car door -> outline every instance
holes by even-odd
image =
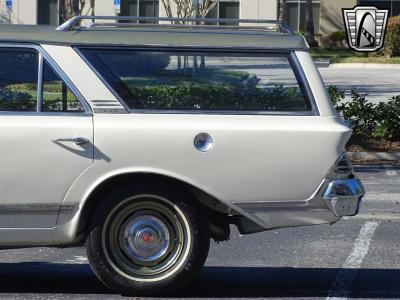
[[[80,173],[93,163],[93,131],[92,116],[85,102],[59,68],[42,55],[39,48],[35,46],[0,45],[0,165],[0,228],[43,228],[52,227],[56,224],[61,202],[68,189]]]

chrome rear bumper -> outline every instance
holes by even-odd
[[[329,208],[335,215],[339,217],[346,216],[353,216],[358,213],[359,205],[362,198],[365,194],[365,190],[363,185],[360,180],[356,177],[348,179],[335,179],[330,181],[323,194],[323,197],[327,204]]]

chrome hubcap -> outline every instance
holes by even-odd
[[[155,261],[161,258],[168,251],[170,240],[170,236],[168,228],[162,220],[154,216],[148,215],[141,215],[128,222],[125,227],[123,237],[125,250],[134,258],[140,261],[149,262]]]
[[[147,195],[128,199],[115,208],[107,218],[103,231],[103,246],[111,263],[115,269],[122,273],[135,278],[146,278],[159,275],[169,270],[184,257],[181,255],[186,251],[187,243],[185,241],[188,234],[186,227],[183,226],[183,221],[181,214],[177,214],[174,207],[167,200],[151,197]]]

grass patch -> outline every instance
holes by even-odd
[[[400,64],[400,57],[393,57],[389,58],[383,57],[345,57],[337,59],[336,63],[366,63],[385,64]]]
[[[365,63],[388,64],[400,64],[400,57],[390,57],[390,58],[379,56],[369,56],[368,53],[357,52],[353,50],[349,49],[334,49],[318,48],[310,49],[310,55],[314,58],[327,58],[331,60],[331,63]]]

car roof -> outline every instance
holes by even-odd
[[[146,26],[130,27],[126,28],[98,27],[89,28],[85,27],[68,31],[58,31],[54,26],[40,25],[10,25],[0,25],[0,42],[19,43],[53,44],[74,45],[99,46],[153,46],[207,48],[261,49],[276,50],[307,50],[308,46],[303,36],[287,33],[254,29],[250,30],[241,29],[197,28],[179,28]]]

